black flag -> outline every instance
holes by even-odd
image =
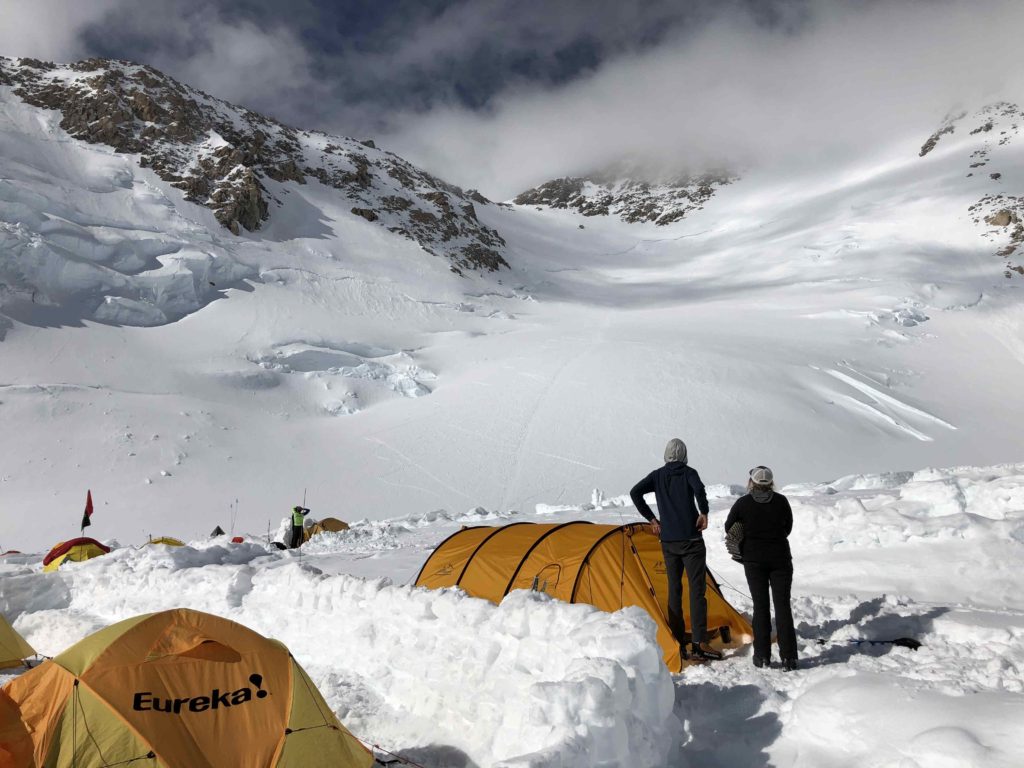
[[[91,516],[93,513],[93,503],[91,495],[91,489],[87,491],[87,498],[84,512],[81,524],[81,528],[84,532],[84,528],[91,525]]]

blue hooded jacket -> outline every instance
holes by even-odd
[[[671,461],[655,470],[634,486],[630,493],[632,501],[642,516],[652,521],[656,517],[642,496],[648,493],[655,493],[660,519],[662,541],[686,541],[703,537],[696,527],[698,513],[708,515],[709,508],[705,487],[696,470],[681,461]]]

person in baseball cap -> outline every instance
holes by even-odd
[[[791,605],[793,566],[788,538],[793,526],[792,510],[786,497],[776,491],[774,474],[768,466],[758,465],[749,471],[747,487],[749,493],[736,501],[727,517],[725,528],[727,536],[734,525],[741,524],[742,537],[740,549],[748,584],[753,601],[754,667],[765,667],[771,665],[771,605],[774,604],[777,639],[783,670],[797,669],[797,647]]]

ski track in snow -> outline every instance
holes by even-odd
[[[566,371],[570,369],[580,360],[593,353],[595,349],[603,343],[610,320],[606,315],[602,321],[601,327],[586,339],[582,349],[567,356],[559,356],[559,362],[555,371],[544,378],[541,391],[535,396],[527,414],[518,429],[514,440],[515,448],[501,507],[508,508],[512,506],[511,490],[521,485],[523,470],[523,457],[535,429],[538,415],[548,402]],[[583,340],[575,337],[569,337],[562,340],[563,344]],[[580,466],[589,466],[581,463]]]
[[[618,256],[628,254],[643,246],[653,244],[668,242],[675,242],[686,239],[698,237],[714,231],[713,229],[706,229],[698,232],[683,234],[675,237],[663,238],[647,238],[639,240],[630,247],[620,251],[599,254],[602,256]]]
[[[372,444],[379,446],[396,455],[404,461],[407,465],[412,467],[419,471],[438,485],[463,498],[470,502],[473,500],[461,490],[449,484],[441,478],[420,464],[416,462],[400,450],[379,437],[369,437],[363,438]]]
[[[578,466],[597,471],[602,471],[603,468],[588,464],[562,456],[543,452],[537,452],[537,455],[554,459]]]

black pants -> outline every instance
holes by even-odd
[[[707,619],[706,582],[706,549],[703,538],[687,541],[661,542],[668,583],[668,623],[673,634],[681,645],[685,644],[686,627],[682,607],[682,576],[685,569],[688,582],[691,632],[693,644],[705,641]]]
[[[303,526],[297,526],[293,524],[291,530],[291,537],[290,548],[298,548],[303,542]]]
[[[775,563],[743,563],[753,603],[754,656],[769,660],[771,653],[771,618],[769,600],[769,590],[774,606],[776,627],[780,656],[784,660],[797,658],[796,640],[791,607],[791,590],[793,574],[792,561]]]

